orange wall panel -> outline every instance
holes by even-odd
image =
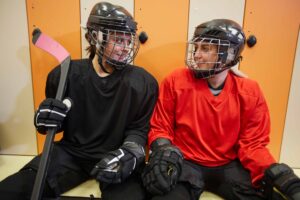
[[[269,106],[271,117],[271,142],[269,146],[272,153],[277,160],[279,159],[280,150],[287,106],[293,63],[297,42],[298,30],[300,19],[300,0],[247,0],[244,18],[244,29],[247,36],[254,34],[257,38],[257,45],[251,49],[247,47],[243,54],[244,58],[240,66],[241,70],[247,73],[253,79],[258,81],[264,93]]]
[[[32,36],[31,34],[34,29],[38,27],[46,34],[50,36],[63,45],[70,53],[72,58],[81,58],[80,29],[79,25],[80,23],[79,0],[63,0],[65,1],[57,0],[27,0],[26,3],[27,8],[28,28],[31,42]],[[47,75],[51,69],[58,65],[58,61],[50,55],[35,47],[30,42],[30,54],[32,71],[32,75],[34,98],[34,107],[37,108],[40,103],[45,97],[45,83]],[[39,134],[38,135],[38,151],[41,153],[45,137]]]
[[[173,0],[154,0],[150,1],[146,0],[135,0],[135,18],[138,23],[138,27],[139,31],[146,31],[149,37],[148,41],[143,45],[142,45],[138,54],[135,60],[135,64],[142,66],[155,76],[159,82],[168,74],[176,68],[184,66],[184,62],[186,45],[188,27],[189,1]]]
[[[246,47],[243,54],[244,58],[240,66],[241,70],[245,72],[253,79],[257,80],[261,86],[269,105],[271,116],[271,121],[272,127],[270,149],[276,159],[278,159],[280,150],[287,106],[293,63],[297,41],[298,30],[300,17],[300,0],[246,0],[246,3],[243,27],[247,36],[253,34],[257,36],[258,42],[256,46],[251,49]],[[144,67],[157,78],[159,82],[168,74],[176,68],[184,66],[185,51],[188,32],[189,0],[154,0],[150,1],[144,0],[135,0],[134,5],[134,15],[138,25],[139,31],[146,31],[149,37],[148,41],[142,45],[134,64]],[[81,57],[80,36],[80,0],[27,0],[27,10],[29,31],[31,40],[31,33],[34,28],[38,27],[44,32],[62,44],[70,52],[73,59]],[[56,60],[46,53],[34,47],[30,43],[30,48],[35,109],[44,98],[44,90],[46,77],[50,70],[58,64]],[[38,146],[40,152],[42,148],[44,138],[38,135]]]

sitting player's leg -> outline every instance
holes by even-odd
[[[164,195],[158,196],[154,196],[156,197],[151,198],[151,200],[182,200],[193,199],[191,193],[191,188],[188,183],[178,182],[173,190],[172,190],[168,193]]]
[[[139,174],[138,176],[137,171],[133,174],[123,182],[115,184],[110,184],[102,182],[103,183],[100,182],[101,197],[105,200],[125,200],[123,199],[130,200],[141,200],[146,199],[146,192],[144,188],[143,189],[142,181]]]
[[[83,182],[89,178],[89,174],[82,170],[81,166],[78,165],[78,161],[74,160],[76,159],[70,155],[58,145],[54,145],[49,166],[46,180],[43,193],[43,197],[54,197],[58,196],[62,193],[74,187]],[[6,195],[7,199],[30,199],[34,184],[40,160],[40,155],[34,158],[27,164],[18,172],[8,177],[0,182],[0,192],[1,196]]]
[[[1,199],[19,200],[22,199],[30,199],[32,190],[33,188],[34,182],[37,172],[38,171],[29,168],[27,169],[21,170],[18,172],[9,176],[0,182],[0,193]],[[48,184],[49,183],[45,183],[43,194],[48,197],[54,197],[54,195]]]
[[[184,160],[183,162],[182,169],[182,173],[181,173],[178,181],[173,189],[167,193],[166,193],[162,195],[157,195],[153,196],[149,199],[156,200],[183,200],[187,199],[194,200],[198,200],[200,196],[203,191],[204,185],[201,169],[195,164],[191,162]]]
[[[259,200],[266,199],[261,189],[259,188],[254,188],[252,185],[249,171],[242,167],[241,163],[237,159],[228,164],[218,167],[207,168],[209,167],[203,167],[203,172],[205,179],[206,189],[226,199],[244,199]]]

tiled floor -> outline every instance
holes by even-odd
[[[9,175],[12,174],[17,171],[34,157],[32,156],[18,156],[4,155],[0,155],[0,181],[2,180]],[[100,197],[100,193],[97,182],[93,180],[86,182],[75,188],[65,193],[64,196],[79,196],[88,197],[92,195],[96,197]],[[204,192],[201,197],[201,199],[206,200],[219,200],[222,199],[213,194],[206,192]],[[299,176],[300,176],[300,169],[294,169],[295,173]]]

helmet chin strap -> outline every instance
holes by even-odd
[[[215,68],[208,70],[202,70],[194,71],[195,78],[200,79],[207,79],[212,77],[232,67],[228,65],[223,67],[219,70],[217,70],[217,66],[215,66]]]
[[[101,55],[97,54],[98,56],[98,62],[102,71],[106,73],[110,74],[105,68],[103,65],[102,60],[102,59]]]
[[[96,39],[94,35],[94,37],[91,38],[93,38],[92,42],[93,40],[95,47],[96,45],[96,53],[98,57],[98,64],[99,64],[102,71],[106,73],[110,74],[105,68],[103,65],[102,55],[98,52],[102,50],[99,49],[102,48],[100,43],[104,42],[103,41],[103,32],[101,31],[97,31],[99,32],[94,31],[95,36],[96,35]],[[101,40],[98,39],[101,38]]]
[[[213,77],[213,76],[218,74],[234,66],[242,60],[242,56],[239,56],[236,60],[232,61],[231,62],[227,64],[222,67],[219,67],[216,63],[213,69],[209,70],[205,70],[201,71],[202,70],[196,71],[194,71],[195,78],[200,79],[205,79]],[[219,68],[220,68],[220,70],[216,70]]]

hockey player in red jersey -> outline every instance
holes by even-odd
[[[266,146],[269,142],[270,120],[268,107],[259,85],[251,79],[238,77],[229,69],[240,61],[245,42],[245,36],[241,27],[234,21],[223,19],[217,19],[201,24],[196,27],[192,40],[188,42],[186,57],[187,68],[178,69],[165,78],[161,85],[159,97],[151,121],[151,127],[149,135],[150,154],[149,161],[143,173],[143,181],[145,186],[154,199],[174,200],[185,199],[198,199],[203,190],[208,190],[226,199],[282,199],[281,194],[290,199],[300,199],[300,181],[289,166],[276,163]],[[282,193],[273,192],[273,186]]]

